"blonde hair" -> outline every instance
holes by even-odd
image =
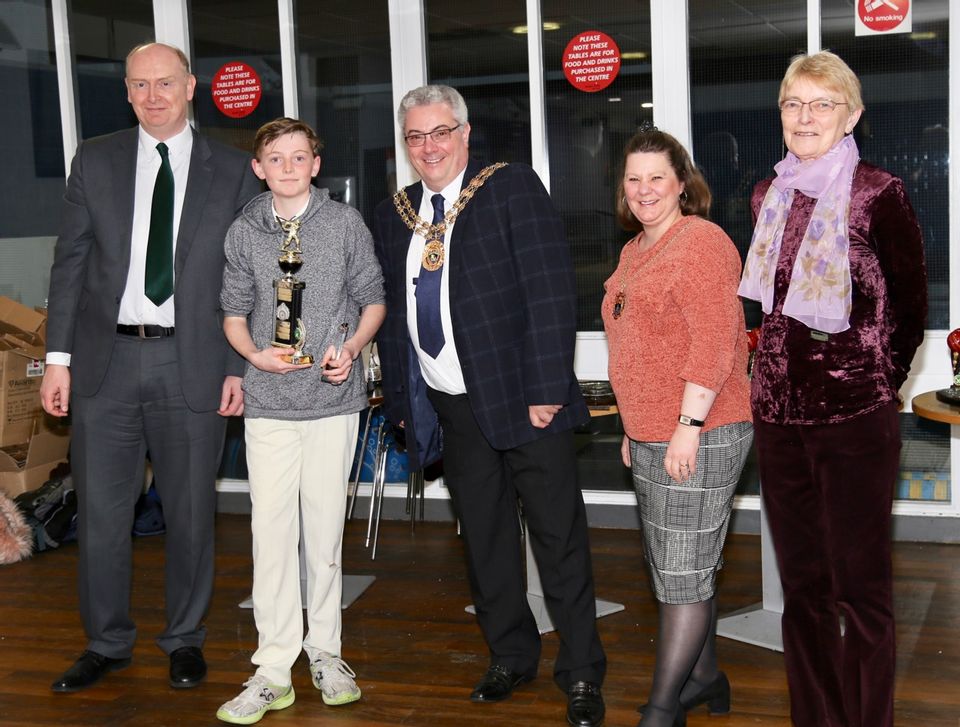
[[[780,86],[778,102],[784,102],[787,88],[799,79],[809,79],[841,95],[850,112],[853,113],[864,108],[860,81],[850,67],[837,55],[829,51],[822,51],[811,55],[801,54],[792,58]]]

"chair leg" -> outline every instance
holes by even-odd
[[[385,421],[382,421],[378,429],[377,436],[377,443],[374,457],[373,476],[367,531],[365,543],[365,548],[370,546],[375,510],[378,474],[380,466],[381,457],[385,458],[385,454],[384,450],[385,446],[384,440],[385,436]]]
[[[379,528],[383,504],[386,473],[387,455],[388,453],[386,444],[384,442],[380,456],[374,487],[376,494],[376,512],[373,537],[373,545],[371,553],[371,560],[374,560],[376,556]],[[371,514],[373,511],[373,501],[371,504]]]
[[[353,484],[353,489],[350,498],[350,502],[347,511],[346,520],[352,519],[356,502],[358,492],[360,476],[363,464],[371,422],[373,417],[375,405],[368,408],[359,457],[356,466],[356,472]]]

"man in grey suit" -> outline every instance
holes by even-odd
[[[201,623],[209,603],[213,582],[215,483],[227,416],[243,413],[242,360],[231,352],[223,335],[219,305],[225,231],[246,202],[260,190],[246,154],[200,136],[187,124],[187,108],[197,84],[183,52],[168,45],[154,43],[134,48],[127,58],[126,93],[140,123],[137,127],[82,142],[73,161],[65,195],[65,214],[51,272],[46,371],[40,393],[45,411],[57,417],[72,412],[72,467],[79,505],[79,602],[88,644],[82,655],[51,687],[56,692],[77,692],[129,663],[137,631],[129,613],[131,582],[131,529],[135,504],[143,486],[145,455],[149,452],[166,519],[166,628],[156,641],[170,657],[170,684],[174,687],[195,687],[207,674],[202,652],[205,630]]]

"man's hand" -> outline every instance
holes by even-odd
[[[41,385],[40,393],[43,409],[52,416],[61,417],[68,415],[71,378],[71,373],[68,366],[53,364],[47,364]]]
[[[544,429],[551,423],[555,415],[562,409],[562,405],[557,404],[555,405],[530,405],[528,408],[529,418],[531,423],[535,428]]]
[[[242,387],[242,377],[236,376],[226,376],[223,385],[220,406],[217,413],[223,416],[237,416],[242,415],[244,408],[243,392]]]

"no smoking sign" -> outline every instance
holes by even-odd
[[[857,36],[912,32],[912,13],[911,0],[857,0],[856,7],[855,34]]]

